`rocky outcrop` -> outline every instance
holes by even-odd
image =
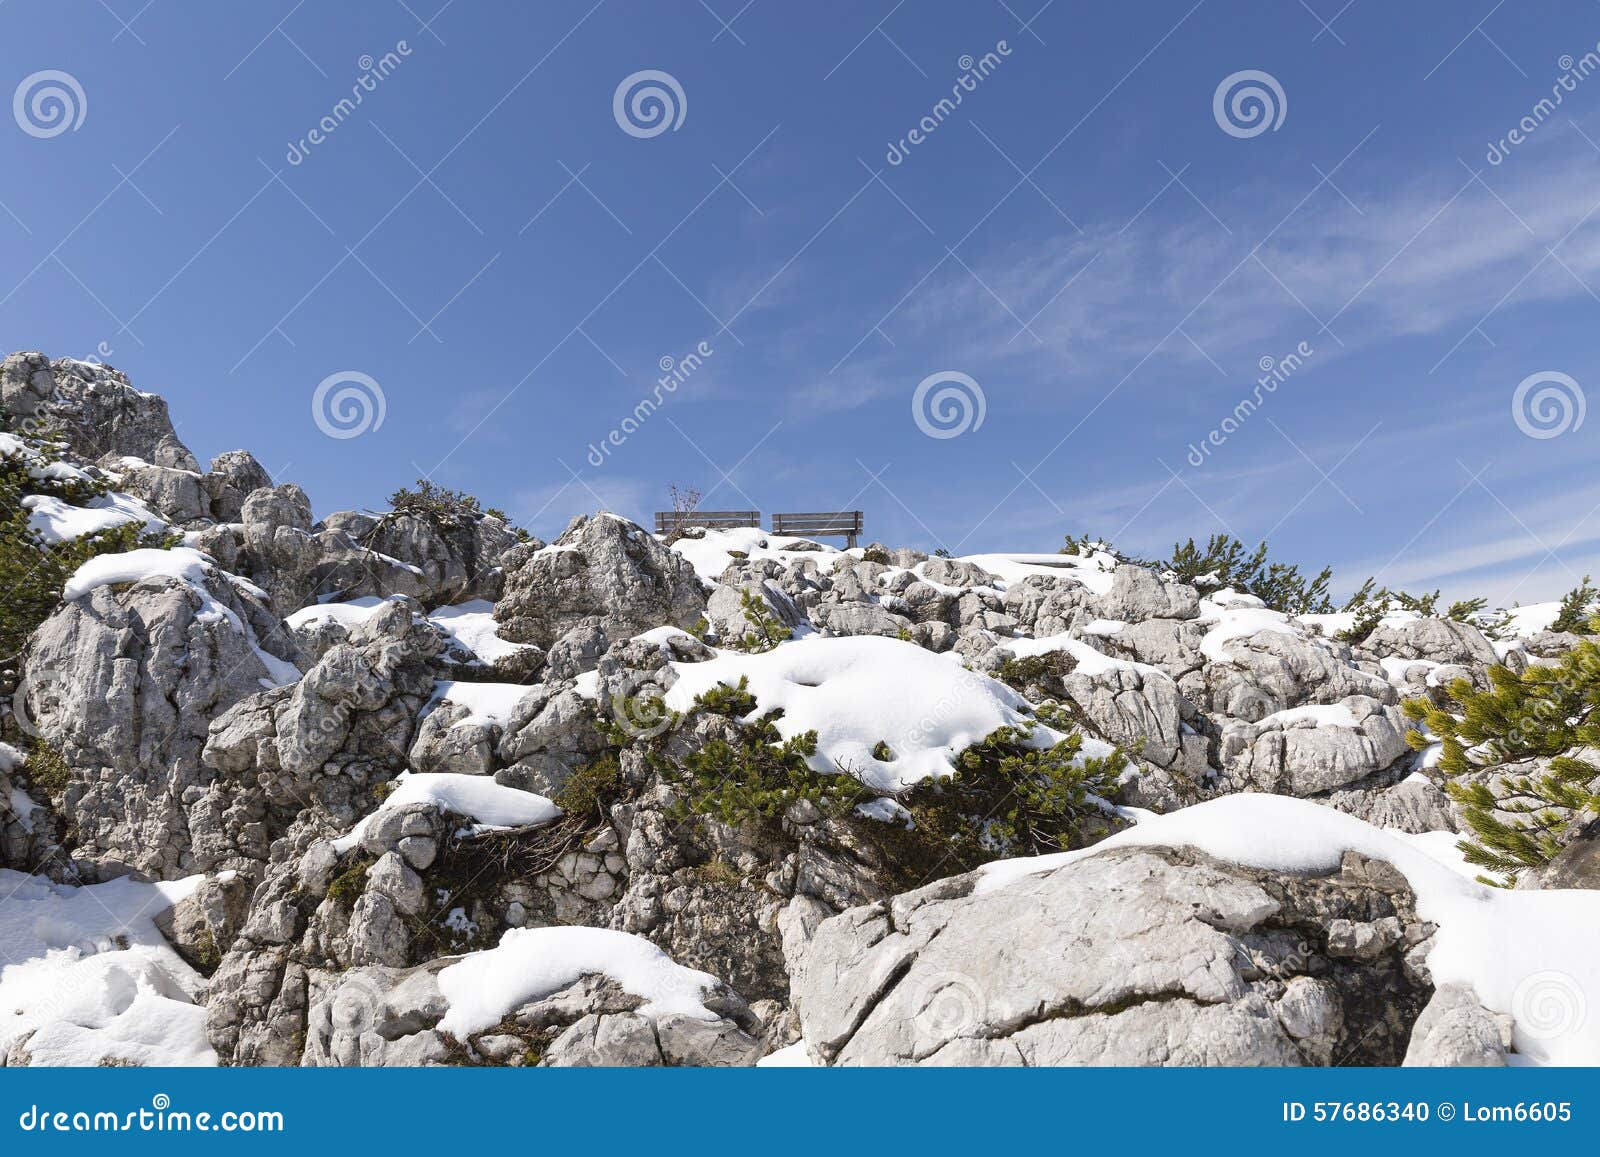
[[[1223,729],[1220,756],[1231,778],[1242,787],[1288,795],[1307,796],[1335,789],[1362,779],[1411,754],[1404,738],[1407,726],[1397,709],[1365,696],[1353,696],[1330,709],[1315,707],[1276,713],[1254,723],[1235,723]]]
[[[438,974],[457,960],[443,958],[409,970],[369,967],[338,974],[318,974],[312,979],[304,1064],[315,1066],[409,1066],[450,1064],[565,1067],[626,1066],[732,1066],[752,1064],[762,1053],[762,1023],[741,998],[724,984],[706,999],[716,1018],[644,1012],[645,1001],[603,976],[591,975],[518,1007],[492,1028],[461,1039],[437,1028],[450,1006],[439,988]]]
[[[1106,851],[984,891],[978,874],[958,877],[832,918],[820,924],[800,960],[794,992],[806,1042],[824,1059],[839,1064],[1217,1065],[1396,1064],[1404,1057],[1412,1025],[1432,992],[1419,951],[1431,935],[1403,878],[1386,864],[1349,854],[1335,875],[1289,876],[1232,866],[1186,850],[1135,848]]]
[[[705,593],[690,564],[638,526],[609,514],[576,518],[554,543],[522,560],[506,577],[503,597],[494,610],[503,638],[550,648],[568,631],[593,619],[609,640],[616,641],[658,626],[692,627],[705,613]]]
[[[1403,1063],[1412,1067],[1505,1067],[1512,1036],[1512,1018],[1484,1009],[1469,986],[1448,983],[1439,988],[1417,1019]]]
[[[296,652],[281,623],[249,587],[214,569],[203,588],[177,578],[153,576],[129,584],[101,585],[65,605],[35,632],[27,649],[17,701],[29,724],[72,768],[60,800],[74,854],[108,872],[131,868],[167,879],[266,855],[236,824],[222,822],[217,809],[226,807],[201,756],[210,720],[294,671]]]
[[[164,398],[134,389],[125,376],[109,366],[66,358],[50,361],[36,351],[11,354],[0,363],[0,409],[35,432],[64,440],[71,450],[87,462],[106,455],[129,456],[160,466],[200,473],[197,461],[176,437]]]
[[[419,713],[434,694],[434,659],[445,647],[440,634],[407,599],[386,603],[350,632],[348,641],[331,648],[294,684],[256,694],[220,714],[211,725],[202,753],[205,764],[261,798],[270,830],[284,831],[303,809],[312,808],[336,830],[348,828],[374,807],[373,790],[404,770]]]

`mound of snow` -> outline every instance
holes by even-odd
[[[908,642],[875,636],[809,637],[758,655],[723,650],[712,660],[671,664],[679,677],[666,696],[667,707],[686,713],[696,697],[720,684],[733,687],[744,677],[762,715],[781,708],[775,727],[784,739],[815,729],[819,743],[810,765],[819,772],[847,771],[879,794],[893,794],[927,778],[951,774],[956,755],[1000,727],[1027,723],[1026,701],[1004,684],[964,668],[954,654],[938,655]],[[895,759],[882,761],[871,754],[878,741],[886,742]]]
[[[705,995],[720,984],[715,976],[680,966],[650,941],[622,931],[583,927],[514,928],[506,932],[497,947],[471,954],[440,972],[437,983],[450,1008],[437,1027],[461,1039],[493,1025],[522,1004],[555,993],[588,975],[607,975],[629,993],[647,1001],[638,1011],[646,1016],[678,1014],[708,1021],[719,1017],[704,1006]]]
[[[203,592],[207,591],[207,581],[216,566],[210,557],[192,548],[179,547],[168,550],[143,548],[125,552],[100,555],[87,561],[78,568],[64,586],[63,598],[68,601],[78,600],[100,586],[139,582],[147,579],[164,577],[177,579]]]
[[[732,552],[739,552],[751,559],[774,559],[784,564],[801,559],[812,559],[825,574],[842,560],[849,562],[857,560],[839,549],[799,538],[769,534],[757,527],[743,528],[707,529],[703,537],[678,539],[669,548],[686,559],[701,579],[714,583],[726,568],[736,560]]]
[[[95,1066],[104,1061],[132,1062],[144,1066],[214,1065],[217,1059],[204,1034],[205,1010],[194,1002],[204,982],[169,946],[151,918],[193,890],[201,878],[152,885],[123,878],[85,888],[53,884],[45,878],[0,869],[0,1031],[0,1056],[26,1036],[25,1050],[35,1065]]]
[[[463,649],[476,656],[482,663],[491,665],[503,658],[507,658],[530,648],[530,644],[513,643],[500,638],[497,632],[498,625],[493,616],[493,604],[485,600],[471,600],[459,604],[439,608],[428,615],[428,619]]]
[[[1098,596],[1109,592],[1113,582],[1113,573],[1119,564],[1114,556],[1103,552],[1094,552],[1087,556],[1055,554],[982,554],[962,556],[956,561],[971,563],[996,576],[1006,585],[1037,575],[1072,578],[1080,582]]]
[[[50,495],[33,495],[22,498],[22,506],[29,511],[29,527],[47,543],[56,543],[112,529],[130,523],[139,523],[149,532],[160,532],[167,524],[136,499],[123,493],[110,493],[95,498],[80,507]]]
[[[536,688],[530,685],[496,682],[452,681],[438,681],[435,685],[434,706],[448,703],[463,707],[470,713],[454,723],[452,727],[483,724],[507,725],[517,702]]]
[[[394,599],[366,596],[345,602],[322,602],[298,609],[286,617],[285,622],[292,630],[331,622],[348,628],[361,624],[378,609]]]
[[[1560,601],[1554,601],[1511,608],[1506,612],[1510,617],[1509,627],[1512,634],[1519,638],[1527,638],[1551,628],[1559,615],[1561,606]]]
[[[342,853],[354,848],[361,840],[373,818],[384,811],[420,803],[432,805],[473,822],[475,832],[489,831],[547,823],[563,814],[558,806],[543,796],[499,784],[491,777],[452,773],[421,773],[405,772],[398,778],[397,786],[370,815],[366,816],[345,835],[334,841],[334,847]]]
[[[1600,1065],[1600,941],[1600,890],[1512,891],[1488,887],[1465,877],[1459,856],[1437,846],[1443,840],[1401,836],[1311,801],[1261,793],[1226,796],[1161,816],[1151,816],[1085,851],[998,862],[981,869],[980,893],[1003,887],[1022,877],[1120,846],[1190,846],[1222,860],[1260,869],[1290,873],[1336,872],[1346,850],[1389,862],[1406,877],[1417,897],[1419,916],[1439,926],[1427,963],[1436,986],[1457,981],[1471,986],[1484,1007],[1514,1018],[1514,1048],[1524,1062],[1559,1065]]]

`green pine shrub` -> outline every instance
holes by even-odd
[[[1402,707],[1408,719],[1425,724],[1432,737],[1412,730],[1407,739],[1418,751],[1435,741],[1442,744],[1438,767],[1447,778],[1446,791],[1461,806],[1469,837],[1460,844],[1467,860],[1501,877],[1486,881],[1512,887],[1522,871],[1545,866],[1561,851],[1574,824],[1600,810],[1600,797],[1594,790],[1600,767],[1570,752],[1600,745],[1600,646],[1586,639],[1551,666],[1530,666],[1520,676],[1501,666],[1488,668],[1489,690],[1476,690],[1468,680],[1456,680],[1445,691],[1442,704],[1425,698],[1407,701]],[[1522,760],[1543,760],[1540,771],[1488,774]]]

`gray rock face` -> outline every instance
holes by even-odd
[[[1505,1067],[1512,1040],[1513,1022],[1511,1017],[1493,1013],[1481,1006],[1471,988],[1460,983],[1440,986],[1418,1018],[1403,1063],[1410,1067]]]
[[[1492,644],[1476,627],[1448,619],[1420,618],[1391,627],[1380,627],[1373,631],[1362,644],[1362,650],[1385,657],[1424,660],[1439,663],[1481,668],[1498,664],[1500,660]]]
[[[90,462],[108,454],[134,456],[157,465],[199,472],[199,465],[176,436],[163,398],[134,389],[124,375],[108,366],[65,358],[48,363],[41,353],[19,353],[8,356],[0,366],[0,404],[9,416],[34,419],[43,429],[64,440],[79,457]]]
[[[303,808],[312,807],[338,829],[348,828],[373,807],[372,789],[403,771],[420,710],[432,696],[435,679],[433,661],[443,648],[443,639],[408,600],[397,600],[383,606],[350,632],[348,641],[333,647],[295,684],[255,695],[219,715],[212,724],[203,752],[205,763],[229,778],[259,787],[269,807],[273,825],[281,831]]]
[[[1406,724],[1397,709],[1361,695],[1343,701],[1356,726],[1320,724],[1317,717],[1269,718],[1259,723],[1233,723],[1223,730],[1220,755],[1230,776],[1240,784],[1259,790],[1305,797],[1353,783],[1385,768],[1410,753],[1404,738]]]
[[[110,869],[129,867],[163,878],[243,863],[265,854],[265,847],[239,845],[239,824],[222,822],[217,809],[226,808],[200,758],[209,720],[273,683],[263,653],[291,662],[297,656],[281,623],[244,587],[215,572],[208,598],[178,579],[149,578],[119,590],[105,585],[62,607],[36,631],[28,647],[18,698],[38,732],[63,755],[73,771],[62,802],[76,854]]]
[[[202,475],[197,472],[150,464],[137,465],[111,455],[103,463],[108,469],[118,472],[122,489],[140,499],[165,521],[177,526],[189,526],[210,518],[210,503]]]
[[[245,499],[257,489],[271,488],[273,484],[267,472],[249,451],[240,449],[225,452],[212,459],[210,471],[205,477],[212,515],[218,522],[235,522],[240,520]]]
[[[762,1025],[742,999],[725,986],[708,998],[708,1007],[722,1015],[712,1022],[674,1014],[649,1017],[639,1011],[642,1002],[603,977],[591,976],[514,1010],[502,1023],[460,1042],[435,1029],[449,1007],[436,977],[455,960],[445,958],[406,971],[372,966],[338,974],[317,974],[312,978],[304,1063],[313,1066],[407,1066],[449,1064],[568,1067],[621,1066],[736,1066],[753,1064],[760,1054]]]
[[[1340,657],[1331,647],[1277,631],[1264,631],[1250,637],[1232,640],[1223,648],[1230,662],[1212,664],[1204,668],[1204,690],[1193,696],[1207,711],[1253,722],[1270,713],[1300,706],[1334,704],[1360,695],[1390,706],[1398,700],[1394,689],[1382,677],[1362,671]],[[1126,631],[1110,639],[1120,643]]]
[[[1542,871],[1525,873],[1518,885],[1546,889],[1600,888],[1600,819],[1585,825],[1565,848]]]
[[[382,517],[358,539],[363,548],[419,569],[430,603],[445,604],[480,598],[493,600],[500,595],[502,576],[499,566],[503,556],[518,542],[513,532],[497,518],[487,516],[468,520],[444,520],[407,512],[395,512]]]
[[[226,875],[209,877],[188,896],[155,916],[157,926],[186,961],[205,975],[213,972],[233,943],[248,913],[252,889],[250,878],[235,872]]]
[[[1321,877],[1282,876],[1227,865],[1183,850],[1117,848],[979,895],[975,876],[958,877],[824,921],[810,941],[794,981],[796,1003],[808,1045],[834,1064],[1129,1064],[1133,1065],[1397,1063],[1431,986],[1409,961],[1430,934],[1403,879],[1387,865],[1348,855],[1339,873]]]
[[[1199,611],[1199,596],[1195,588],[1184,584],[1164,582],[1148,568],[1124,563],[1114,570],[1111,590],[1095,599],[1095,606],[1101,618],[1131,622],[1140,622],[1151,619],[1185,620],[1195,618]]]
[[[500,634],[509,640],[550,647],[569,629],[597,615],[608,638],[614,641],[666,624],[688,629],[705,613],[705,595],[691,565],[638,526],[614,516],[603,514],[575,519],[553,545],[531,555],[506,576],[504,594],[495,608],[495,618],[504,625]]]

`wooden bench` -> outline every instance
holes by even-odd
[[[847,548],[857,547],[857,537],[863,533],[864,514],[860,510],[839,512],[811,512],[779,513],[772,516],[772,533],[809,538],[832,536],[844,536],[847,540]]]
[[[655,533],[662,535],[692,527],[701,527],[709,529],[720,529],[749,527],[760,528],[760,513],[756,511],[697,511],[686,512],[655,512]]]

